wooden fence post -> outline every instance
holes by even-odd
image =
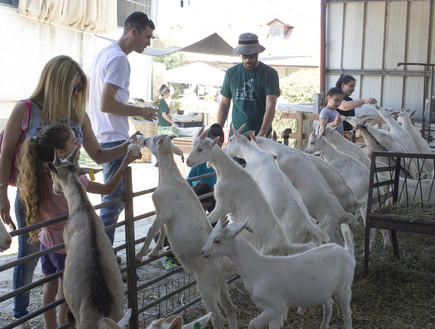
[[[125,220],[125,230],[127,265],[127,280],[128,302],[128,306],[132,311],[132,313],[129,324],[129,328],[135,329],[139,329],[138,316],[139,318],[138,309],[137,284],[137,272],[135,254],[135,237],[133,215],[134,217],[133,208],[132,172],[131,167],[126,167],[124,173]]]

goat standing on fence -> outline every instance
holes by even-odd
[[[235,219],[250,216],[251,220],[250,227],[254,233],[246,231],[245,236],[258,250],[265,254],[285,255],[297,251],[291,246],[282,226],[255,180],[237,163],[221,149],[217,146],[218,138],[214,140],[207,138],[208,130],[204,131],[204,126],[202,128],[193,142],[191,151],[185,163],[190,167],[208,161],[215,169],[217,173],[217,182],[215,186],[215,191],[216,207],[207,218],[212,224],[230,212]]]
[[[345,329],[351,329],[352,325],[350,304],[351,298],[351,288],[353,280],[355,265],[353,238],[349,228],[345,223],[340,226],[345,242],[344,248],[334,243],[326,244],[297,255],[287,256],[269,256],[260,254],[248,241],[237,235],[247,226],[248,218],[244,222],[229,225],[228,219],[220,220],[212,232],[206,244],[201,251],[204,258],[228,256],[238,268],[244,284],[255,303],[263,312],[249,323],[249,329],[261,328],[269,322],[269,329],[279,329],[287,317],[288,307],[301,306],[305,307],[323,304],[324,311],[321,329],[327,329],[332,312],[333,297],[337,298],[340,302],[344,317]]]
[[[194,274],[200,294],[208,311],[213,313],[212,320],[214,328],[223,329],[223,319],[218,304],[224,308],[229,320],[229,327],[233,329],[237,328],[236,308],[231,301],[228,286],[226,281],[230,274],[235,272],[233,265],[226,259],[217,259],[210,262],[205,260],[201,257],[200,250],[207,240],[212,229],[199,200],[196,194],[181,174],[174,160],[173,153],[183,156],[182,151],[173,145],[170,135],[157,135],[146,140],[145,145],[157,159],[157,163],[159,170],[159,184],[152,196],[156,211],[156,218],[149,230],[144,244],[136,257],[137,261],[141,261],[144,255],[148,253],[148,249],[153,238],[160,229],[160,233],[156,248],[149,255],[157,257],[158,249],[162,247],[166,231],[173,253],[186,270]]]
[[[271,154],[259,147],[254,143],[249,141],[247,137],[238,133],[243,130],[244,124],[237,132],[232,125],[233,134],[224,149],[225,153],[231,156],[238,157],[245,159],[247,163],[245,169],[257,182],[267,201],[268,201],[279,220],[288,238],[291,243],[301,243],[314,242],[317,244],[329,242],[329,237],[325,231],[318,227],[310,216],[300,194],[291,183],[285,174],[280,170]],[[251,134],[251,138],[255,141],[255,136]]]
[[[289,179],[300,194],[305,205],[310,215],[316,219],[321,227],[327,232],[332,242],[343,244],[341,232],[339,230],[340,223],[356,220],[354,216],[344,210],[339,201],[317,168],[310,160],[305,153],[297,149],[280,144],[263,137],[257,136],[255,142],[262,148],[267,150],[275,156],[279,167]],[[354,194],[348,194],[345,198],[350,198]],[[344,190],[346,185],[342,186]],[[335,184],[339,184],[338,180]]]
[[[69,217],[63,235],[67,252],[64,274],[64,291],[65,299],[76,321],[76,328],[80,329],[97,328],[122,328],[128,323],[129,313],[122,319],[122,305],[124,288],[115,255],[109,239],[106,234],[102,220],[97,215],[87,196],[86,191],[79,177],[79,169],[76,158],[79,148],[78,148],[63,161],[56,150],[54,163],[49,163],[50,170],[53,180],[53,190],[58,193],[63,192],[68,202]]]

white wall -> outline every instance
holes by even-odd
[[[18,14],[16,8],[0,5],[0,39],[3,47],[0,53],[0,102],[3,103],[27,98],[31,94],[35,87],[42,69],[45,64],[50,58],[62,54],[70,56],[80,63],[86,74],[89,74],[93,59],[100,50],[111,42],[101,38],[93,34],[83,33],[79,31],[38,21]],[[151,98],[150,93],[151,70],[152,58],[144,55],[135,54],[129,55],[132,70],[130,88],[131,97]],[[117,40],[122,31],[118,30],[105,37]]]

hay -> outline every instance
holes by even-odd
[[[413,217],[414,219],[425,220],[431,220],[431,221],[435,220],[435,202],[423,202],[423,207],[421,202],[413,202],[408,204],[404,203],[399,204],[385,207],[377,210],[376,213],[383,214],[393,215],[396,217]]]
[[[369,269],[369,274],[366,278],[362,277],[363,264],[364,226],[352,227],[355,243],[355,252],[357,263],[352,290],[352,299],[351,306],[352,310],[353,328],[399,329],[420,328],[435,328],[435,236],[398,232],[400,254],[401,260],[396,260],[393,255],[392,247],[382,248],[381,234],[377,234],[370,256]],[[253,304],[241,281],[237,280],[232,286],[231,293],[233,301],[237,307],[239,328],[247,328],[250,320],[259,314],[260,310]],[[309,308],[304,316],[296,315],[296,308],[290,308],[284,328],[319,328],[322,318],[323,311],[321,306]],[[339,304],[335,301],[329,328],[345,328]],[[195,311],[185,315],[186,321],[191,321],[206,312],[202,306]],[[210,324],[205,328],[213,328]]]

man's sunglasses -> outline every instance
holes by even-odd
[[[241,55],[242,59],[248,59],[246,58],[253,59],[257,58],[258,54],[254,54],[252,55]]]

